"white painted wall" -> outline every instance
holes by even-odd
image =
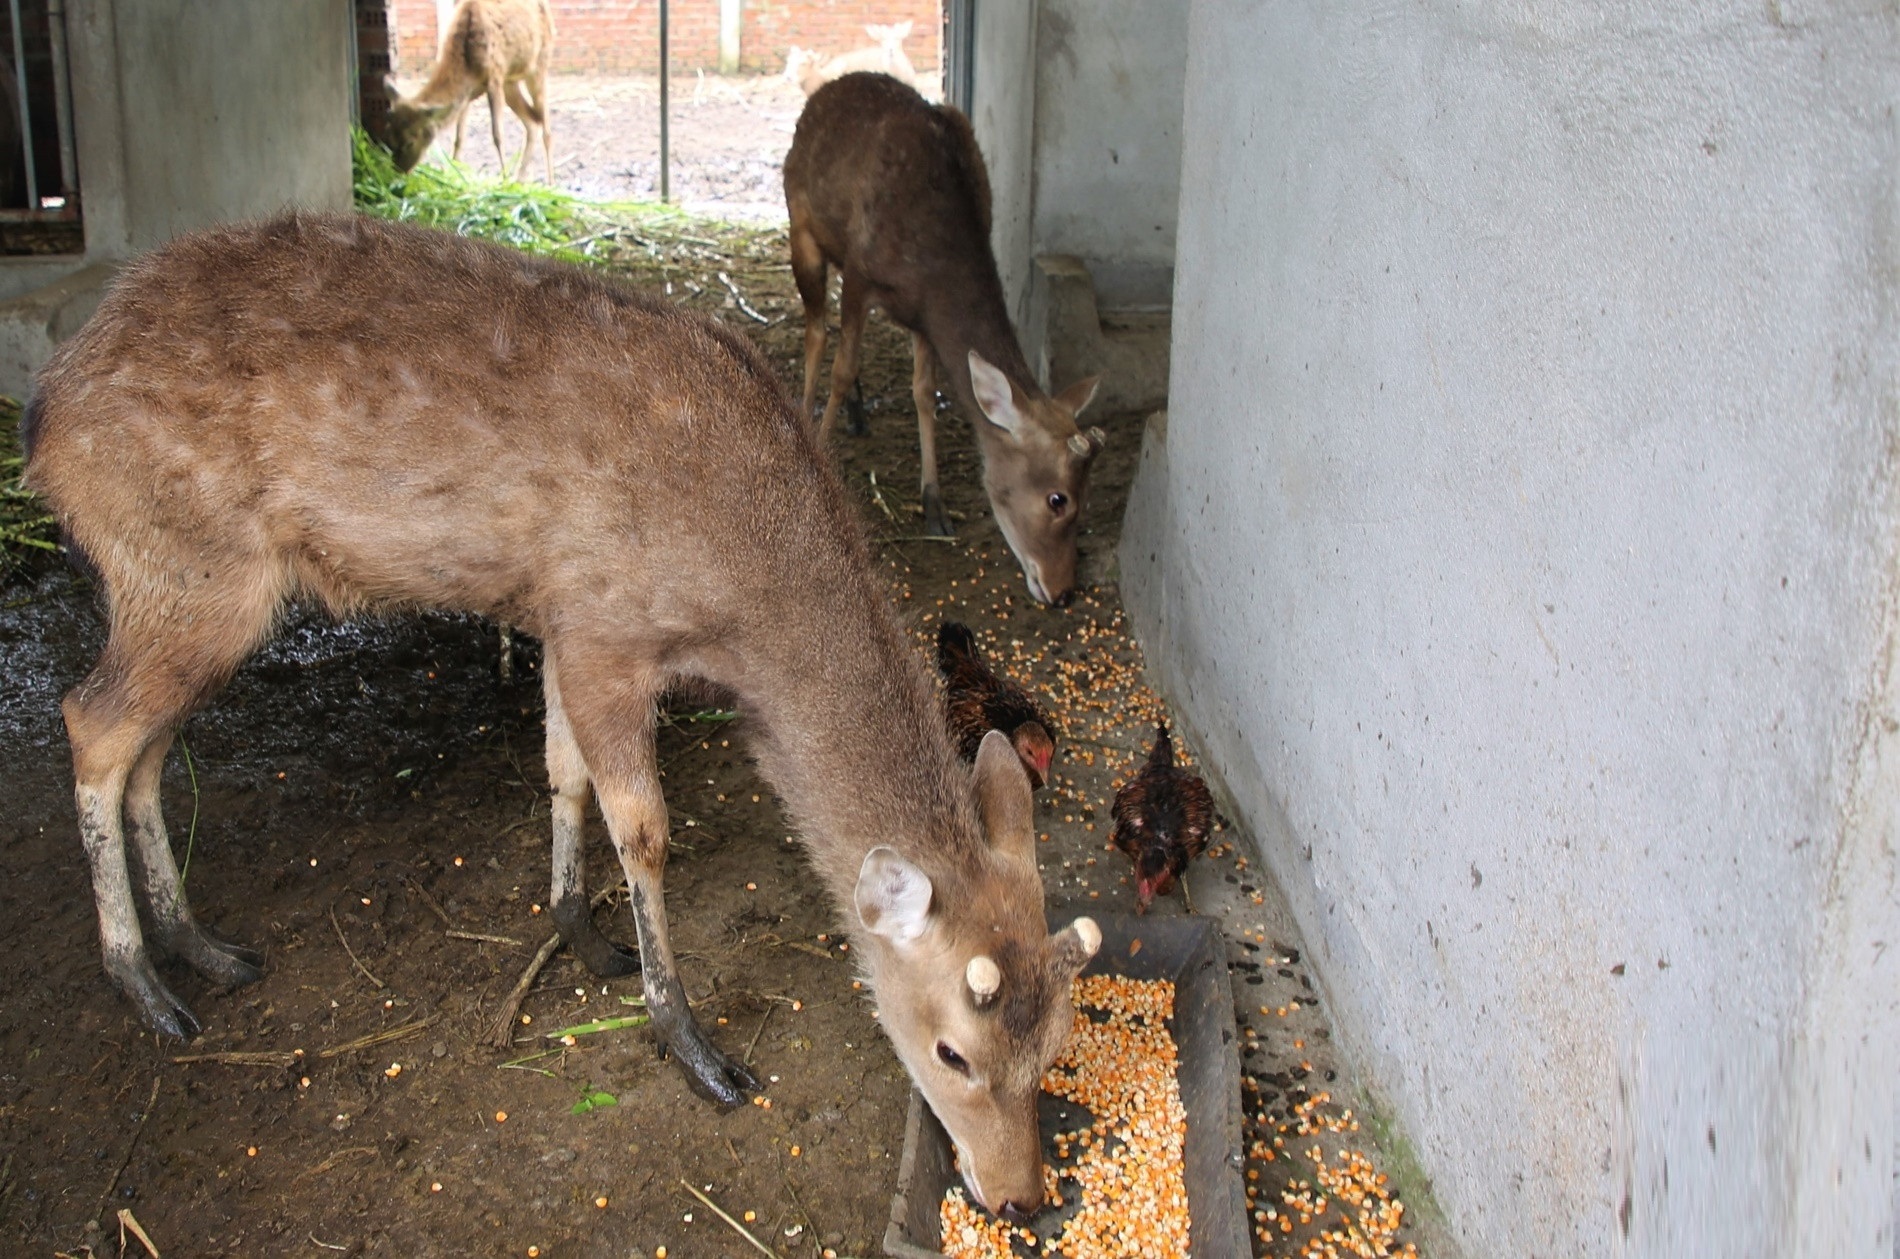
[[[1180,126],[1187,53],[1187,5],[1147,0],[1040,0],[1037,9],[1037,60],[1035,78],[1034,240],[1036,253],[1077,255],[1090,264],[1100,304],[1107,306],[1166,304],[1173,260],[1181,158]]]
[[[267,215],[288,207],[347,209],[351,200],[349,138],[353,21],[350,0],[274,0],[265,6],[245,0],[65,0],[75,139],[84,209],[85,251],[69,257],[0,258],[0,393],[23,397],[35,367],[92,312],[111,265],[184,231],[223,221]]]
[[[995,213],[993,237],[1000,272],[1020,329],[1027,311],[1035,255],[1074,254],[1088,263],[1102,306],[1164,305],[1169,297],[1181,160],[1180,125],[1186,58],[1187,6],[1138,0],[977,0],[973,125],[989,167]]]
[[[1190,22],[1170,419],[1150,440],[1124,535],[1124,589],[1156,672],[1252,831],[1306,933],[1335,1025],[1368,1090],[1409,1138],[1469,1256],[1886,1256],[1894,1253],[1896,838],[1900,833],[1900,371],[1900,24],[1891,5],[1847,0],[1420,3],[1404,7],[1196,0]]]
[[[980,0],[975,6],[971,123],[988,170],[992,191],[992,243],[1013,323],[1022,328],[1028,298],[1032,258],[1036,1],[1032,0]]]
[[[168,0],[118,0],[117,21],[128,234],[132,249],[144,249],[182,232],[217,222],[275,213],[287,207],[346,209],[350,203],[351,13],[347,0]]]

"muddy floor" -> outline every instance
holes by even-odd
[[[300,618],[187,728],[164,778],[167,813],[197,913],[219,933],[268,952],[266,978],[243,991],[215,992],[182,967],[164,972],[206,1027],[189,1045],[145,1033],[100,970],[88,877],[77,839],[56,699],[87,670],[102,633],[88,588],[61,568],[0,588],[0,861],[0,1253],[122,1254],[119,1211],[128,1210],[166,1256],[340,1255],[745,1256],[759,1252],[686,1191],[689,1182],[786,1258],[878,1254],[898,1167],[908,1086],[854,981],[847,943],[746,754],[745,730],[719,712],[677,708],[659,737],[673,827],[667,899],[686,984],[715,1039],[769,1080],[769,1103],[721,1113],[695,1097],[641,1028],[555,1039],[564,1027],[628,1014],[638,978],[600,983],[559,952],[534,983],[507,1049],[485,1042],[498,1008],[546,936],[547,795],[534,644],[518,646],[513,683],[497,680],[497,633],[478,620],[438,617],[340,627]],[[1123,626],[1112,571],[1117,524],[1138,453],[1142,416],[1093,416],[1109,433],[1085,513],[1086,594],[1066,611],[1032,607],[982,498],[975,450],[964,420],[945,414],[942,483],[959,537],[921,541],[907,340],[874,317],[864,377],[870,435],[839,440],[840,470],[860,503],[899,613],[925,645],[941,616],[968,620],[1012,671],[1047,694],[1065,734],[1055,780],[1040,806],[1049,900],[1075,909],[1131,908],[1125,862],[1105,847],[1107,801],[1160,713]],[[1261,1253],[1298,1254],[1333,1219],[1286,1206],[1321,1165],[1372,1146],[1342,1105],[1327,1032],[1292,932],[1231,832],[1190,878],[1198,909],[1224,916],[1244,1033]],[[624,266],[756,335],[793,388],[799,330],[778,236],[730,252],[713,236],[662,245],[632,235]],[[597,887],[612,882],[612,855],[596,820],[589,869]],[[611,935],[632,942],[623,905],[599,913]]]

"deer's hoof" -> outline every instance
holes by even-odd
[[[190,1009],[159,980],[148,957],[142,951],[132,957],[116,961],[108,958],[106,968],[112,979],[137,1007],[146,1026],[159,1033],[187,1040],[202,1032],[202,1025]]]
[[[186,923],[166,934],[162,945],[168,953],[187,964],[211,982],[229,988],[250,984],[262,978],[263,954],[216,938],[195,923]]]
[[[944,509],[938,488],[934,485],[924,488],[923,495],[924,527],[926,534],[937,537],[953,537],[954,532],[950,525]]]
[[[733,1108],[744,1104],[764,1090],[760,1080],[743,1064],[725,1054],[707,1040],[696,1024],[686,1021],[661,1041],[662,1052],[671,1055],[685,1073],[689,1086],[696,1093],[723,1108]]]
[[[605,936],[596,925],[583,898],[576,897],[553,907],[551,915],[564,942],[591,974],[598,978],[617,978],[639,973],[643,967],[639,953],[616,943]]]

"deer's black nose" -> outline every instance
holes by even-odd
[[[1007,1201],[1002,1204],[999,1213],[1010,1224],[1019,1226],[1027,1224],[1033,1213],[1033,1209],[1025,1210],[1012,1201]]]
[[[1075,589],[1071,588],[1052,598],[1051,602],[1054,607],[1065,608],[1072,603],[1075,597]]]

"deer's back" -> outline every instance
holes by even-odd
[[[456,57],[473,76],[485,79],[491,72],[507,79],[525,75],[548,53],[552,38],[552,20],[547,0],[464,0],[454,14],[445,53]]]
[[[761,536],[849,564],[858,540],[842,495],[761,355],[737,332],[568,266],[442,233],[346,216],[296,216],[182,238],[129,268],[86,327],[59,351],[40,376],[28,477],[111,584],[156,580],[145,568],[262,564],[285,571],[291,584],[342,609],[399,602],[514,615],[531,628],[557,589],[622,583],[630,590],[710,591],[757,564]]]
[[[893,316],[909,324],[902,307],[947,273],[995,274],[989,243],[990,209],[987,176],[967,120],[954,107],[929,105],[915,90],[884,74],[849,74],[816,90],[805,104],[784,169],[788,209],[794,226],[810,230],[833,263],[871,283]]]

